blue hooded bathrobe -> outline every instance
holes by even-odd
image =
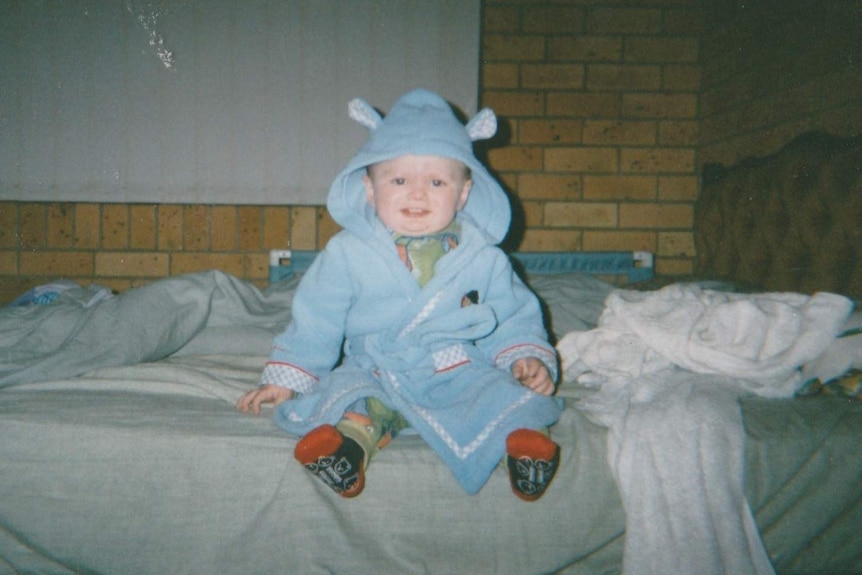
[[[350,115],[371,130],[368,140],[332,184],[327,203],[330,214],[343,230],[333,237],[303,277],[292,303],[292,320],[286,330],[274,339],[272,353],[260,381],[294,389],[298,396],[277,406],[275,421],[287,431],[301,436],[322,424],[336,424],[357,402],[373,396],[401,414],[448,466],[467,493],[477,493],[503,456],[507,434],[518,428],[542,429],[558,420],[562,402],[535,393],[520,384],[509,372],[516,359],[536,356],[546,365],[553,379],[558,375],[555,350],[549,345],[537,297],[515,276],[508,257],[496,246],[509,230],[510,208],[505,192],[472,153],[472,140],[493,136],[497,124],[492,111],[485,109],[465,126],[459,121],[448,104],[432,92],[417,90],[403,96],[384,119],[361,99],[350,102]],[[472,171],[473,184],[468,200],[458,217],[461,230],[459,244],[436,263],[434,277],[422,288],[399,257],[391,232],[382,225],[367,200],[362,178],[368,165],[406,154],[443,156],[461,161]],[[463,306],[467,293],[476,304]]]

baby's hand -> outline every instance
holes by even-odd
[[[534,357],[517,359],[514,363],[511,369],[513,376],[523,385],[527,387],[536,393],[543,395],[552,395],[555,389],[554,383],[550,376],[548,369],[542,361]]]
[[[251,412],[257,415],[260,413],[261,405],[265,403],[272,403],[276,405],[286,400],[294,398],[294,392],[287,388],[271,384],[267,384],[258,388],[243,395],[236,404],[237,409],[246,413]]]

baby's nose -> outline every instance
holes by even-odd
[[[418,198],[424,197],[427,193],[427,186],[421,183],[415,183],[410,185],[409,193],[411,197]]]

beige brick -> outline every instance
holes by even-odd
[[[581,249],[581,239],[582,233],[579,231],[569,230],[526,229],[518,247],[518,251],[530,252],[567,251],[577,251]]]
[[[290,212],[290,248],[300,250],[314,250],[318,248],[317,243],[317,234],[318,212],[317,208],[308,206],[310,207],[291,207]]]
[[[629,62],[689,63],[696,63],[698,59],[698,52],[699,44],[697,38],[673,37],[627,37],[625,43],[624,59]]]
[[[187,205],[183,207],[183,249],[187,251],[203,251],[209,249],[209,208],[204,205]]]
[[[621,176],[617,175],[603,176],[585,175],[583,179],[583,194],[585,199],[598,200],[655,200],[657,184],[655,176]]]
[[[0,253],[0,275],[15,276],[18,272],[18,255],[16,251],[8,250],[2,250]]]
[[[662,87],[664,91],[687,92],[698,92],[701,86],[702,68],[697,65],[682,65],[670,64],[662,66]]]
[[[656,123],[652,121],[597,120],[588,120],[584,123],[583,138],[584,143],[593,144],[628,145],[647,145],[654,144],[656,140]]]
[[[77,277],[88,277],[93,275],[93,256],[91,252],[69,251],[21,251],[20,256],[20,275],[30,275],[49,276],[53,278],[62,277],[72,278]]]
[[[542,148],[534,146],[509,146],[502,148],[491,149],[488,154],[488,163],[491,168],[501,171],[510,171],[514,170],[531,171],[540,170],[542,167]]]
[[[618,168],[618,153],[616,148],[606,147],[562,147],[558,148],[546,148],[545,153],[545,169],[550,172],[570,172],[601,173],[616,172]]]
[[[659,256],[672,257],[694,257],[696,253],[693,234],[692,232],[658,232],[658,249],[657,253]]]
[[[693,175],[691,176],[660,176],[658,186],[658,199],[664,201],[694,201],[698,198],[699,184],[699,178]]]
[[[694,261],[690,259],[656,258],[655,263],[655,274],[659,277],[687,277],[693,275],[694,267]]]
[[[587,89],[594,91],[621,91],[658,90],[662,84],[661,67],[657,65],[627,65],[605,64],[589,64],[587,71]]]
[[[583,8],[576,6],[552,5],[525,6],[522,17],[522,28],[525,33],[550,35],[555,34],[573,34],[582,32],[584,24],[584,13]]]
[[[482,51],[483,59],[490,62],[511,61],[515,62],[538,61],[544,59],[545,47],[545,38],[539,35],[509,35],[487,34],[482,36]]]
[[[693,207],[689,204],[628,203],[619,205],[619,228],[681,229],[691,229],[693,225]]]
[[[542,173],[526,173],[519,176],[517,189],[518,197],[525,199],[539,199],[564,200],[579,199],[581,195],[581,176],[548,174]]]
[[[550,119],[532,120],[525,119],[518,122],[518,143],[525,144],[568,144],[581,142],[581,135],[584,124],[583,120]]]
[[[240,206],[238,210],[239,236],[238,239],[239,249],[246,251],[256,251],[262,249],[262,208],[255,206]]]
[[[662,15],[661,9],[616,7],[597,7],[589,10],[587,28],[588,33],[611,34],[653,34],[660,32]]]
[[[14,247],[18,247],[18,204],[11,202],[0,202],[0,248]]]
[[[210,224],[211,228],[210,239],[210,246],[212,251],[232,251],[237,249],[237,211],[236,206],[221,205],[219,206],[212,206],[210,213]]]
[[[160,205],[157,210],[158,220],[158,249],[164,251],[172,251],[181,250],[183,246],[183,213],[182,206],[176,205]]]
[[[75,232],[75,246],[79,249],[97,249],[101,244],[101,228],[100,224],[101,220],[101,208],[99,204],[80,203],[74,204]]]
[[[243,277],[245,270],[245,256],[241,254],[197,252],[172,253],[170,260],[170,275],[176,275],[216,269],[238,277]]]
[[[519,19],[519,11],[517,7],[511,6],[489,6],[485,4],[482,11],[482,29],[484,35],[504,33],[514,33],[518,31]]]
[[[95,256],[95,275],[106,277],[163,277],[168,275],[170,256],[164,253],[154,252],[97,252]]]
[[[552,61],[573,61],[584,62],[617,61],[622,58],[622,37],[593,36],[577,35],[575,36],[556,36],[548,39],[548,58]]]
[[[539,201],[522,201],[513,204],[513,222],[521,220],[524,226],[528,228],[542,227],[544,218],[544,203]],[[515,227],[514,222],[512,227]]]
[[[481,70],[481,84],[484,89],[508,89],[517,88],[520,82],[519,69],[519,65],[507,63],[500,64],[496,63],[483,63]]]
[[[695,149],[681,148],[625,148],[621,150],[620,161],[621,171],[629,173],[690,173],[694,171],[695,163]]]
[[[635,231],[601,231],[589,230],[584,232],[583,247],[584,251],[645,251],[656,252],[656,236],[655,232]]]
[[[667,146],[689,146],[694,147],[698,144],[699,136],[699,122],[692,120],[669,120],[659,122],[659,144]]]
[[[243,254],[244,262],[244,273],[242,277],[253,280],[259,280],[268,278],[269,268],[269,262],[268,253],[249,253]]]
[[[75,241],[75,232],[74,209],[72,204],[68,203],[50,203],[47,208],[47,243],[49,248],[69,248],[74,247]]]
[[[521,64],[521,86],[527,89],[578,89],[584,86],[584,66],[580,64]]]
[[[130,225],[129,244],[131,249],[152,250],[156,248],[156,207],[152,205],[139,205],[131,205],[129,209],[130,221]]]
[[[128,247],[128,231],[129,226],[128,219],[128,204],[104,204],[102,208],[101,235],[102,239],[102,248],[107,249],[123,249]]]
[[[44,248],[47,244],[46,209],[45,205],[40,203],[25,203],[20,205],[19,210],[19,217],[20,243],[22,249],[33,249]]]
[[[695,118],[697,114],[697,95],[691,94],[669,94],[651,93],[647,94],[634,93],[623,95],[622,104],[622,115],[640,118]]]
[[[622,104],[622,95],[615,93],[584,93],[552,92],[547,95],[547,112],[549,116],[573,118],[619,118]]]
[[[284,249],[289,245],[290,237],[290,209],[286,206],[268,206],[264,208],[264,215],[263,246],[265,250],[274,249]]]
[[[618,207],[617,203],[595,202],[547,202],[544,209],[544,222],[546,226],[551,227],[605,228],[618,226]]]
[[[487,106],[493,109],[498,116],[511,117],[538,116],[544,114],[544,98],[542,93],[537,91],[523,91],[513,92],[490,90],[484,90],[482,98],[483,106]]]
[[[112,291],[112,292],[121,293],[135,287],[139,287],[150,283],[155,280],[145,280],[138,278],[118,278],[99,277],[94,278],[94,282]]]

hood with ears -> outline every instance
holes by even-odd
[[[401,97],[383,119],[365,100],[355,99],[349,102],[349,116],[370,130],[369,136],[356,155],[335,179],[328,194],[327,207],[332,218],[344,228],[362,236],[372,233],[375,216],[372,207],[368,204],[362,178],[369,165],[404,155],[433,155],[458,160],[471,169],[473,184],[468,200],[462,211],[497,244],[503,240],[509,229],[511,213],[508,197],[499,184],[473,154],[472,141],[493,137],[497,127],[496,117],[490,109],[483,109],[465,125],[457,118],[449,104],[439,96],[427,90],[414,90]]]

